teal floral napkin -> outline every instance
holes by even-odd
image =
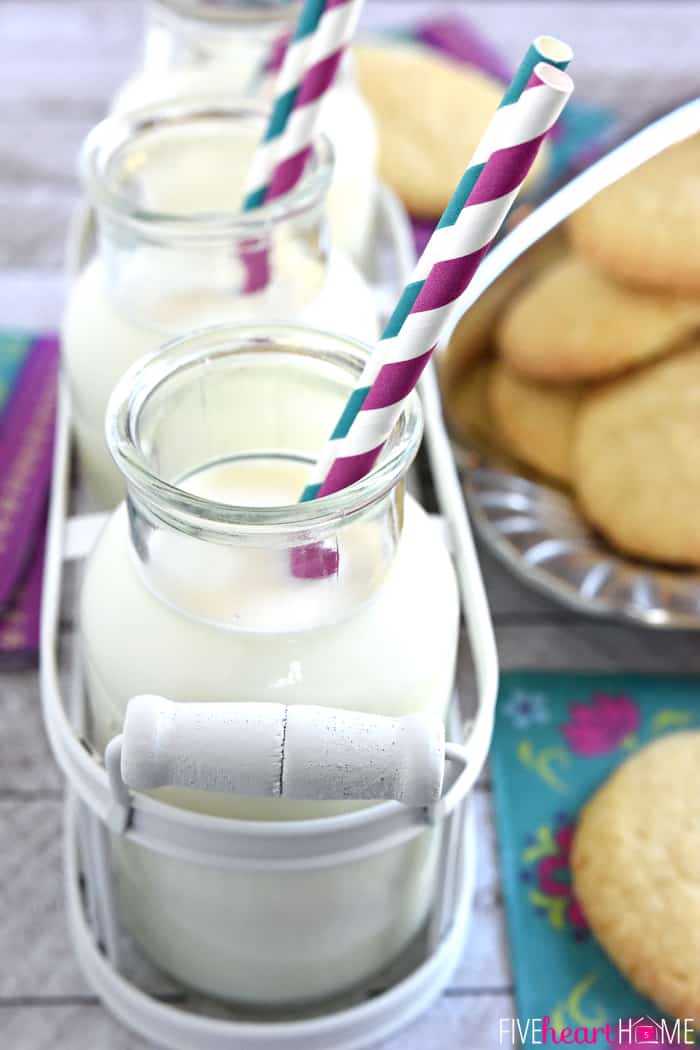
[[[700,727],[700,679],[616,674],[563,674],[518,672],[503,674],[491,756],[501,868],[518,1013],[520,1019],[549,1017],[555,1029],[617,1025],[621,1018],[661,1018],[657,1008],[636,993],[597,945],[570,885],[569,853],[577,815],[584,802],[627,756],[664,733]]]

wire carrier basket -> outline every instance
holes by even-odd
[[[427,806],[406,806],[389,800],[355,812],[314,820],[271,822],[225,820],[172,807],[125,787],[119,776],[110,777],[104,761],[85,741],[85,696],[77,647],[61,667],[58,644],[59,613],[66,584],[66,566],[88,555],[105,515],[71,515],[70,406],[66,388],[60,389],[43,600],[41,647],[41,687],[45,721],[53,752],[68,781],[65,821],[65,870],[69,927],[77,957],[91,986],[117,1019],[157,1045],[176,1050],[355,1050],[383,1040],[420,1014],[441,993],[460,959],[469,920],[476,858],[469,794],[485,762],[491,737],[498,673],[493,628],[449,441],[445,432],[435,373],[429,368],[421,381],[428,463],[439,510],[438,522],[453,556],[476,686],[475,710],[467,715],[455,694],[449,716],[445,785],[440,799]],[[442,825],[437,875],[427,928],[393,968],[343,998],[278,1015],[240,1011],[184,990],[147,963],[122,927],[114,888],[110,851],[115,834],[167,856],[240,871],[301,871],[352,860],[410,841],[431,825]],[[384,188],[378,188],[379,255],[393,257],[394,288],[401,288],[414,260],[411,235],[402,208]],[[69,268],[75,273],[85,249],[90,216],[83,212],[69,244]]]

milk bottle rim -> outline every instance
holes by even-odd
[[[223,24],[278,23],[281,27],[292,24],[302,4],[302,0],[149,0],[150,7],[198,21]]]
[[[246,98],[234,99],[215,93],[184,99],[170,99],[111,115],[92,128],[82,145],[79,160],[80,177],[86,194],[99,213],[143,236],[234,241],[259,238],[291,219],[321,208],[333,174],[334,150],[329,138],[321,132],[317,133],[303,177],[291,191],[252,211],[200,211],[192,213],[176,213],[149,209],[134,201],[118,180],[135,157],[141,165],[148,156],[147,144],[156,134],[181,135],[183,129],[196,135],[208,127],[220,136],[222,124],[250,128],[254,142],[261,138],[267,123],[270,105]]]
[[[228,325],[206,328],[170,342],[154,353],[143,357],[123,375],[111,395],[106,414],[106,437],[111,455],[126,481],[131,494],[147,505],[163,524],[213,542],[253,542],[257,545],[279,545],[281,541],[318,539],[358,519],[387,496],[404,476],[416,456],[422,437],[424,417],[417,393],[410,394],[383,453],[372,472],[348,488],[316,500],[284,506],[234,506],[198,496],[159,475],[143,443],[143,419],[154,396],[162,397],[165,384],[197,383],[204,373],[231,360],[231,367],[241,367],[245,356],[259,354],[260,366],[271,351],[328,373],[345,387],[339,405],[349,393],[371,349],[360,341],[304,326],[261,323]]]

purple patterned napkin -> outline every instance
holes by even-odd
[[[458,62],[472,66],[505,83],[509,80],[512,72],[501,56],[481,34],[477,32],[469,22],[458,16],[447,16],[420,22],[416,27],[414,35],[415,39],[439,51]]]
[[[0,669],[33,664],[38,655],[39,621],[47,506],[51,475],[55,419],[58,360],[58,341],[56,337],[3,334],[0,338],[0,444]]]

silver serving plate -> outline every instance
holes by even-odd
[[[461,467],[465,495],[474,523],[483,540],[514,573],[539,590],[578,611],[593,615],[620,618],[653,627],[674,628],[700,628],[700,571],[667,569],[637,562],[618,554],[586,523],[568,494],[541,481],[531,481],[504,468],[485,452],[457,441],[456,454]],[[670,146],[700,131],[700,98],[681,106],[642,130],[579,175],[531,213],[488,254],[474,280],[458,302],[440,347],[444,350],[459,320],[471,305],[530,248],[604,188]]]

